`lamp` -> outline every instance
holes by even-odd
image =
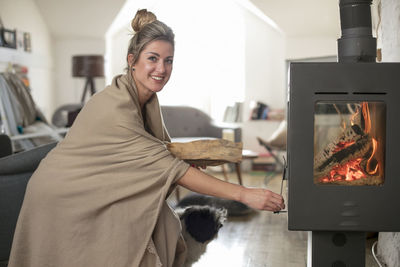
[[[102,55],[81,55],[77,56],[72,56],[72,77],[82,77],[87,78],[81,100],[82,107],[85,102],[85,98],[89,89],[91,95],[95,94],[96,92],[94,81],[94,77],[104,77],[104,59]]]

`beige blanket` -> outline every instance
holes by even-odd
[[[93,96],[81,111],[67,135],[47,156],[41,163],[29,182],[14,237],[9,267],[98,267],[149,266],[151,262],[157,266],[181,266],[185,255],[185,247],[180,235],[180,224],[178,219],[168,206],[165,200],[175,182],[186,172],[189,165],[171,155],[163,142],[170,140],[163,123],[157,96],[153,96],[146,105],[145,119],[143,119],[138,100],[137,91],[129,75],[115,77],[111,86]]]

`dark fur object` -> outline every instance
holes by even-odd
[[[198,242],[204,243],[213,239],[217,234],[219,230],[223,225],[224,219],[225,221],[226,211],[222,210],[218,210],[214,208],[206,206],[193,206],[186,208],[180,217],[181,221],[183,220],[186,228],[185,230]]]
[[[187,247],[187,256],[184,267],[189,267],[201,257],[204,253],[209,242],[216,238],[219,230],[223,225],[227,213],[226,209],[218,209],[208,206],[190,206],[183,209],[177,209],[176,211],[181,221],[182,227],[182,234],[185,240]]]
[[[204,206],[205,205],[217,208],[223,208],[227,210],[229,216],[244,216],[249,214],[253,212],[254,210],[244,204],[237,201],[221,199],[221,198],[214,197],[196,193],[190,193],[178,202],[177,207],[182,208],[194,205]]]

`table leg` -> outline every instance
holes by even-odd
[[[240,161],[239,163],[235,163],[235,167],[238,179],[240,185],[243,185],[242,181],[241,172],[241,168]]]
[[[228,181],[228,178],[225,164],[222,164],[222,168],[223,174],[225,181]]]

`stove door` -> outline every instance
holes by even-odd
[[[315,103],[314,116],[314,159],[313,176],[314,184],[325,185],[366,186],[364,185],[378,186],[384,184],[384,173],[385,167],[384,163],[386,127],[386,104],[383,102],[362,101],[358,102],[342,101],[319,101]]]

